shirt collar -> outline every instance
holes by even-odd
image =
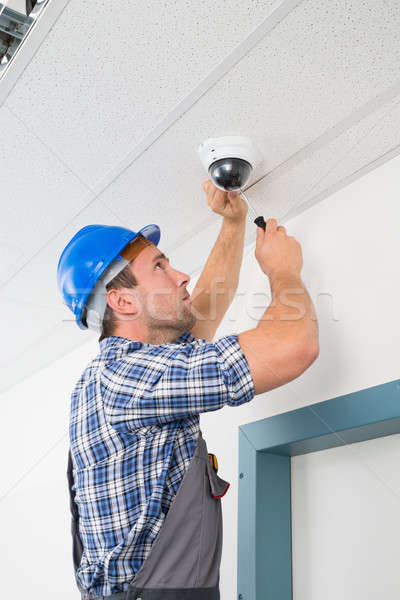
[[[137,344],[139,348],[144,342],[135,341],[134,339],[118,336],[109,336],[109,337],[102,339],[99,343],[101,353],[112,346],[124,344],[127,342],[134,344]],[[187,331],[173,341],[167,343],[174,344],[189,343],[196,339],[189,331]]]

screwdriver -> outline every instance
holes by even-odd
[[[251,204],[250,203],[247,197],[241,189],[239,189],[239,193],[241,196],[247,203],[253,212],[255,217],[256,217],[253,222],[258,226],[263,228],[265,232],[266,227],[266,223],[263,217],[264,216],[257,216],[257,214],[255,210]]]

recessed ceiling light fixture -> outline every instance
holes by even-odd
[[[0,2],[0,78],[3,76],[12,61],[22,42],[29,34],[38,17],[49,0],[9,0],[3,3]]]

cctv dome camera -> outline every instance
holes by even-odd
[[[209,171],[211,178],[217,187],[224,190],[237,190],[242,188],[249,179],[252,169],[251,164],[244,160],[239,158],[232,158],[223,158],[215,162],[209,167]]]
[[[239,136],[226,136],[219,138],[210,138],[205,141],[199,146],[198,151],[202,163],[212,180],[217,187],[225,191],[234,191],[242,189],[249,179],[253,168],[257,163],[257,153],[249,137]]]
[[[241,136],[226,136],[219,138],[209,138],[199,145],[198,151],[201,161],[205,169],[209,174],[216,187],[224,191],[239,191],[240,194],[247,202],[251,206],[242,189],[249,179],[253,168],[259,161],[260,155],[252,143],[250,138]],[[254,223],[266,231],[266,223],[262,215],[255,218]]]

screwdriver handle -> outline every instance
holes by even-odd
[[[258,226],[263,228],[265,232],[266,228],[266,223],[263,217],[264,216],[258,216],[254,221],[254,223]]]

